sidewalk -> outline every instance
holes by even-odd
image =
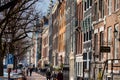
[[[35,72],[34,73],[33,71],[32,76],[27,76],[27,80],[46,80],[46,77],[39,74]]]

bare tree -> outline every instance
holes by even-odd
[[[37,18],[35,10],[33,6],[38,0],[12,0],[10,1],[16,1],[16,3],[12,5],[9,5],[9,7],[1,9],[0,12],[1,12],[0,15],[2,15],[2,18],[0,20],[0,76],[4,75],[3,74],[3,61],[4,57],[7,53],[11,53],[14,54],[17,46],[15,46],[19,43],[17,42],[24,41],[25,38],[26,40],[26,36],[27,38],[29,34],[28,33],[36,31],[32,28],[35,27],[35,21],[38,20],[38,16]],[[20,49],[24,51],[22,52],[21,53],[25,52],[25,50],[31,46],[31,44],[30,44],[27,46],[23,47],[23,45],[21,45],[23,49]],[[15,55],[18,56],[23,55],[21,54],[17,54],[19,55]],[[7,4],[6,4],[2,6],[8,5],[9,1]],[[17,1],[18,1],[20,2],[18,3]]]
[[[31,48],[33,45],[33,43],[31,42],[32,41],[27,38],[26,38],[18,41],[17,42],[14,46],[15,46],[15,50],[14,54],[15,52],[14,56],[14,60],[15,60],[14,64],[14,68],[16,68],[19,61],[20,62],[22,59],[23,61],[26,57],[26,54],[30,47]]]
[[[13,0],[6,3],[4,0],[2,3],[0,1],[0,4],[4,4],[5,5],[0,6],[0,12],[5,11],[3,10],[7,9],[11,7],[14,7],[16,4],[20,2],[20,0]],[[3,2],[4,2],[5,3],[3,3]]]

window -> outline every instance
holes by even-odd
[[[89,0],[87,0],[87,8],[89,8]]]
[[[89,16],[86,20],[88,21],[86,21],[87,23],[87,29],[91,27],[90,24],[91,26],[91,18]]]
[[[90,6],[92,6],[92,0],[90,0]]]
[[[100,46],[104,45],[104,33],[102,32],[100,32]],[[101,54],[101,58],[103,58],[103,54]]]
[[[112,30],[112,27],[109,27],[108,30],[108,46],[112,47],[111,46],[112,40],[112,32],[111,34]],[[108,59],[112,58],[111,57],[111,53],[108,53]]]
[[[112,11],[112,0],[108,0],[108,14],[110,15]]]
[[[97,32],[94,36],[94,45],[95,53],[98,54],[98,36]]]
[[[98,15],[97,14],[98,10],[97,12],[98,8],[97,10],[97,3],[95,3],[94,6],[94,10],[95,20],[97,20]]]
[[[89,6],[92,6],[92,0],[86,0],[84,4],[85,5],[84,8],[85,6],[84,10],[85,10],[91,7]]]
[[[84,68],[83,66],[84,70],[87,69],[87,61],[84,61],[83,64]]]
[[[80,66],[78,61],[78,74],[79,76],[79,72],[80,68],[79,69]]]
[[[77,62],[76,65],[77,72],[77,76],[82,76],[83,71],[83,67],[82,62]]]
[[[89,35],[87,31],[86,39],[88,42],[88,36],[89,38],[88,34]]]
[[[83,61],[84,69],[87,69],[87,53],[83,53],[83,57],[84,63]]]
[[[119,41],[115,38],[115,44],[114,44],[114,48],[115,50],[114,50],[114,57],[115,59],[118,59],[118,53],[119,53]],[[117,24],[115,25],[115,28],[116,30],[119,30],[119,25]],[[117,38],[119,38],[119,35],[117,35]],[[119,31],[118,31],[119,32]],[[118,33],[119,34],[119,33]]]
[[[86,11],[87,6],[87,2],[85,0],[84,5],[84,11]]]
[[[119,5],[120,1],[119,0],[115,0],[115,12],[118,8],[119,10]]]
[[[89,58],[91,61],[92,57],[92,52],[90,52],[89,54]]]
[[[102,0],[99,0],[99,10],[101,11],[103,6],[102,5]]]
[[[103,18],[104,16],[104,4],[103,0],[99,0],[99,9],[101,13],[101,16],[99,17]]]
[[[78,62],[76,62],[76,64],[77,74],[78,76]]]
[[[79,71],[79,75],[82,75],[83,71],[83,66],[81,61],[80,64],[79,69],[80,67]]]
[[[111,44],[112,38],[112,32],[111,34],[112,30],[112,27],[109,27],[108,30],[108,45]]]
[[[104,33],[102,32],[100,32],[100,45],[103,45],[104,43]]]
[[[87,53],[83,53],[83,60],[87,60]]]
[[[86,33],[84,33],[84,43],[86,40]]]
[[[75,7],[73,2],[72,5],[72,16],[74,16],[74,11],[75,13],[74,9],[75,11],[74,7]]]
[[[89,31],[89,40],[93,39],[92,38],[92,33],[93,32]]]

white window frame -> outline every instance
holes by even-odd
[[[76,70],[77,76],[83,76],[83,62],[76,62]]]
[[[93,6],[91,5],[90,4],[92,1],[93,0],[89,0],[89,7],[90,8]]]
[[[78,77],[78,62],[76,62],[76,71]]]
[[[119,8],[119,0],[115,0],[115,10],[116,12]]]
[[[85,13],[87,10],[87,1],[85,0],[83,1],[84,5],[83,3],[83,9]],[[86,2],[86,7],[85,5]]]
[[[111,46],[112,42],[112,32],[111,34],[112,30],[112,27],[110,27],[112,26],[108,27],[108,46],[112,47]],[[111,59],[111,53],[112,52],[108,53],[108,59]]]
[[[74,11],[75,13],[74,9],[75,11],[74,7],[74,3],[72,3],[72,11],[71,9],[72,13],[72,16],[74,16]]]
[[[112,12],[112,0],[108,0],[108,12],[110,16]]]
[[[114,59],[118,59],[119,51],[119,42],[115,37],[114,41],[115,39],[114,48]],[[116,24],[115,27],[116,31],[117,29],[119,33],[119,24]],[[118,32],[117,38],[119,38],[119,34]]]

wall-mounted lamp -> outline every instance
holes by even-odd
[[[117,29],[115,27],[114,32],[114,36],[119,42],[120,40],[120,38],[116,36],[119,36],[119,33]]]

